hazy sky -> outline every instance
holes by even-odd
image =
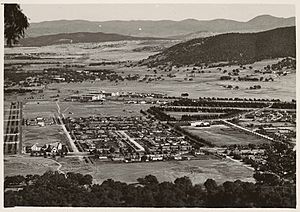
[[[78,19],[95,21],[118,20],[181,20],[189,18],[204,20],[208,20],[220,18],[229,19],[240,21],[247,21],[258,15],[267,14],[279,17],[288,17],[295,16],[295,9],[293,5],[261,5],[255,4],[251,5],[243,4],[242,5],[236,4],[214,4],[216,5],[210,4],[102,4],[60,5],[55,5],[21,4],[24,13],[30,18],[30,22],[39,22],[44,21],[65,19],[70,20]]]

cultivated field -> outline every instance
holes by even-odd
[[[187,127],[183,127],[183,128],[192,133],[217,146],[238,144],[237,145],[257,144],[267,143],[266,139],[259,138],[253,135],[246,134],[243,132],[229,127],[224,125],[213,125],[209,127],[193,127],[189,126]]]

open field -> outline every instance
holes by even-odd
[[[189,93],[189,97],[193,98],[214,96],[215,97],[229,97],[233,98],[237,97],[248,98],[278,98],[287,101],[296,98],[296,74],[295,70],[290,70],[290,73],[285,76],[281,76],[271,73],[269,74],[255,73],[255,70],[263,70],[265,66],[276,63],[281,59],[264,60],[247,65],[242,69],[236,65],[224,67],[220,70],[213,68],[205,68],[192,74],[191,73],[194,67],[186,67],[176,68],[169,72],[155,68],[151,69],[144,66],[127,67],[122,64],[89,66],[90,63],[108,62],[131,61],[137,61],[157,53],[149,50],[135,51],[136,48],[140,48],[146,46],[167,46],[177,43],[174,41],[127,41],[123,42],[114,42],[87,44],[69,44],[40,47],[40,48],[33,47],[5,49],[5,54],[24,53],[34,53],[42,55],[38,62],[43,62],[48,63],[52,60],[60,63],[52,67],[64,67],[64,65],[83,65],[84,68],[77,67],[73,69],[81,70],[88,69],[111,69],[121,76],[125,76],[131,74],[139,74],[140,78],[150,75],[157,77],[161,76],[164,80],[148,82],[126,81],[128,80],[116,82],[103,81],[76,83],[69,83],[51,84],[48,88],[56,88],[60,90],[60,99],[77,91],[85,91],[91,89],[100,89],[108,91],[124,91],[147,92],[154,92],[167,94],[171,96],[179,96],[183,93]],[[226,75],[233,70],[238,68],[240,69],[239,76],[244,77],[248,75],[257,78],[262,77],[267,78],[272,77],[274,81],[265,82],[265,81],[260,82],[229,80],[220,80],[220,77]],[[22,66],[23,70],[42,70],[48,66],[44,64],[29,65],[35,60],[24,60],[28,64]],[[5,64],[17,63],[21,61],[11,59],[6,59]],[[255,85],[260,85],[261,89],[253,90],[248,89]],[[238,86],[240,89],[230,89],[225,87],[229,85],[234,87]],[[176,76],[172,78],[167,76],[169,73]],[[191,79],[191,81],[184,79],[186,78]],[[198,71],[200,67],[195,67]],[[228,73],[223,73],[224,69]],[[24,95],[19,99],[29,95]],[[252,68],[248,68],[251,64]]]
[[[206,97],[210,97],[247,98],[265,98],[267,99],[278,98],[284,101],[290,101],[296,97],[296,92],[295,88],[296,84],[295,77],[295,73],[294,73],[278,79],[274,82],[261,82],[262,89],[256,90],[245,89],[251,86],[258,84],[257,82],[242,82],[234,81],[226,82],[216,79],[210,79],[205,82],[205,78],[194,79],[194,81],[177,81],[173,79],[169,79],[162,81],[153,82],[149,83],[133,81],[127,82],[127,81],[115,83],[106,81],[96,82],[71,83],[53,84],[48,87],[60,89],[61,93],[60,97],[65,97],[72,94],[76,91],[85,92],[89,90],[101,89],[110,92],[122,91],[135,92],[150,92],[166,94],[170,96],[179,96],[183,93],[188,93],[190,98]],[[235,90],[224,88],[223,85],[229,85],[241,87],[239,88],[241,89]]]
[[[134,60],[138,60],[143,59],[149,56],[159,52],[149,51],[135,51],[136,49],[149,46],[170,46],[178,42],[173,40],[158,40],[154,41],[120,41],[112,42],[90,43],[69,44],[55,45],[39,47],[20,47],[15,49],[9,48],[5,48],[5,54],[22,53],[37,53],[42,54],[43,59],[52,58],[59,62],[68,60],[72,61],[76,60],[76,62],[80,63],[93,62],[101,60],[106,61],[121,60],[119,61]],[[20,60],[19,62],[24,62],[24,60]],[[37,61],[41,61],[39,58]]]
[[[62,144],[66,144],[68,140],[65,135],[61,126],[56,125],[52,125],[52,126],[41,127],[37,126],[28,126],[24,127],[23,132],[23,146],[29,146],[37,143],[40,145],[58,142],[61,142]]]
[[[210,127],[183,127],[183,128],[192,133],[209,142],[218,146],[227,145],[231,145],[235,144],[239,145],[258,144],[269,142],[264,139],[260,138],[259,138],[253,135],[245,134],[245,133],[235,129],[229,127],[224,125],[213,125]]]
[[[56,171],[59,166],[59,164],[54,161],[54,160],[41,157],[34,157],[19,155],[17,156],[5,156],[4,159],[4,176],[22,175],[33,174],[42,174],[47,171],[49,170]]]
[[[79,162],[76,158],[65,158],[58,162],[62,164],[61,170],[65,172],[72,171],[86,174],[90,174],[94,177],[94,182],[101,183],[106,179],[112,179],[129,183],[135,183],[137,178],[151,174],[156,176],[159,181],[173,181],[179,177],[188,176],[194,184],[203,183],[209,178],[215,179],[219,184],[228,180],[233,181],[237,179],[253,182],[253,171],[230,160],[224,160],[214,159],[202,160],[180,161],[162,162],[140,163],[108,163],[95,161],[95,165],[88,165],[83,162]]]
[[[24,118],[35,118],[39,116],[42,117],[53,117],[56,112],[57,114],[57,106],[55,102],[53,101],[33,101],[25,103],[23,108]]]
[[[68,102],[59,102],[60,108],[61,106],[61,111],[65,116],[66,117],[81,117],[94,116],[92,115],[99,116],[134,116],[141,115],[139,110],[146,110],[152,105],[140,104],[124,104],[120,102],[116,102],[106,101],[102,104],[96,102],[94,103],[90,103]]]

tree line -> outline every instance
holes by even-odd
[[[197,100],[189,99],[178,99],[180,100],[176,100],[168,104],[168,105],[175,106],[185,106],[204,107],[230,107],[249,108],[261,108],[266,107],[269,105],[267,103],[261,102],[253,102],[249,101],[241,102],[227,101],[229,102],[219,101],[209,101],[201,99]]]
[[[24,185],[23,189],[18,191],[6,191],[4,197],[4,207],[25,206],[45,206],[68,207],[209,207],[207,208],[242,207],[295,208],[296,204],[295,194],[296,190],[292,185],[278,186],[280,185],[271,186],[237,180],[233,182],[227,181],[218,185],[214,179],[207,179],[203,185],[197,184],[193,185],[190,179],[186,177],[177,178],[174,182],[159,182],[155,176],[150,175],[137,179],[138,183],[130,184],[110,179],[106,180],[101,184],[92,184],[92,177],[89,175],[84,175],[76,173],[69,173],[65,174],[49,171],[41,175],[29,175],[25,177],[19,177],[18,182],[22,182]],[[6,187],[10,178],[6,177],[5,182]]]

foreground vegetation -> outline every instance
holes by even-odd
[[[214,180],[208,179],[203,185],[192,185],[191,180],[187,177],[178,178],[173,182],[158,182],[155,176],[149,175],[144,178],[138,178],[139,184],[129,184],[109,179],[100,184],[92,184],[92,177],[89,175],[84,175],[73,173],[69,173],[65,175],[61,173],[49,171],[40,176],[38,175],[24,177],[18,176],[13,180],[8,177],[5,180],[5,186],[14,182],[25,184],[24,189],[19,191],[5,191],[5,207],[20,206],[62,206],[83,207],[87,206],[96,207],[130,207],[134,206],[139,207],[283,207],[294,208],[296,203],[295,196],[295,187],[291,185],[279,186],[271,186],[251,183],[238,180],[234,182],[228,181],[218,186]]]
[[[237,180],[233,182],[227,181],[219,185],[212,179],[207,179],[203,185],[197,184],[193,185],[191,181],[188,177],[177,178],[174,182],[159,182],[155,176],[147,175],[146,177],[137,179],[138,183],[132,184],[128,184],[110,179],[106,180],[101,184],[93,184],[93,179],[91,175],[85,175],[70,172],[66,174],[62,173],[49,171],[41,175],[14,176],[6,177],[4,183],[5,190],[4,201],[5,207],[22,206],[62,206],[83,207],[87,206],[94,207],[197,207],[255,207],[296,208],[296,179],[295,152],[288,145],[277,143],[267,149],[267,163],[263,164],[257,166],[254,176],[256,183],[244,182]]]

